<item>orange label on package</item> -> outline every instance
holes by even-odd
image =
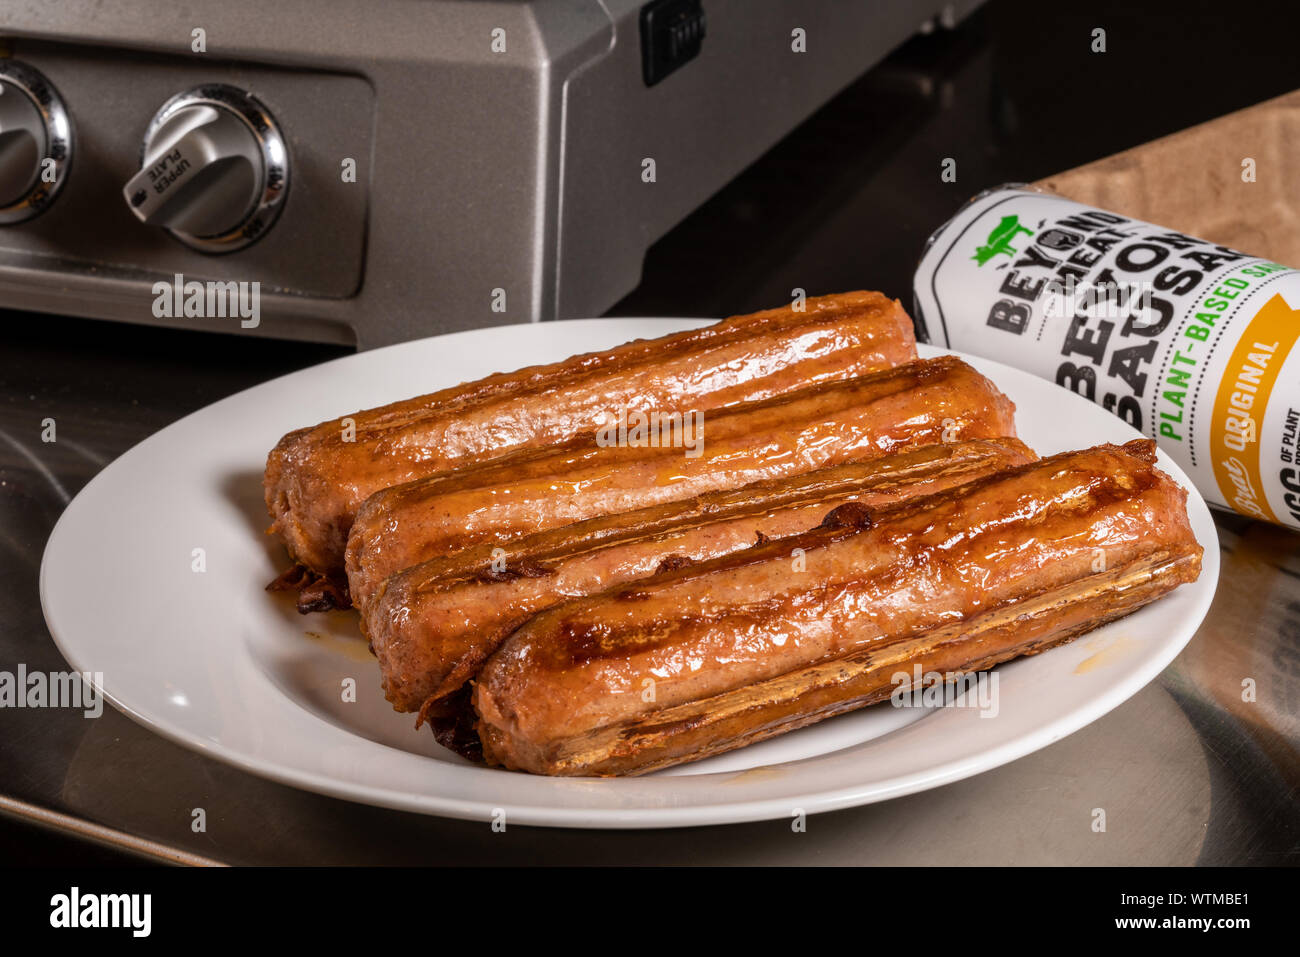
[[[1275,522],[1277,518],[1267,503],[1260,463],[1259,447],[1262,417],[1282,366],[1300,334],[1300,311],[1293,310],[1281,294],[1275,294],[1260,309],[1245,328],[1231,353],[1215,398],[1211,431],[1211,456],[1215,476],[1221,492],[1231,507],[1244,514]]]

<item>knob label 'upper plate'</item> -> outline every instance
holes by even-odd
[[[204,252],[221,253],[243,248],[260,237],[273,225],[282,208],[289,181],[287,149],[276,122],[264,105],[249,93],[223,84],[208,84],[173,97],[156,114],[147,131],[142,150],[142,169],[123,188],[124,199],[135,216],[145,224],[161,226],[183,243]]]

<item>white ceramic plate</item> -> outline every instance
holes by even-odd
[[[70,503],[47,543],[41,574],[41,599],[50,631],[73,669],[103,674],[103,692],[126,715],[174,741],[267,778],[334,796],[393,808],[487,821],[504,810],[506,823],[594,827],[669,827],[789,817],[897,797],[976,774],[1048,745],[1108,712],[1150,682],[1184,647],[1210,606],[1220,561],[1214,525],[1202,499],[1193,489],[1187,501],[1192,524],[1205,553],[1201,579],[1131,616],[1056,650],[999,667],[999,714],[990,720],[974,708],[869,708],[705,761],[630,780],[552,779],[474,766],[437,746],[427,730],[414,731],[412,715],[393,713],[380,692],[378,668],[358,634],[354,612],[299,617],[288,597],[265,594],[263,587],[285,564],[284,553],[267,535],[260,480],[268,450],[290,429],[512,368],[704,324],[686,320],[618,319],[501,327],[427,339],[336,360],[260,385],[195,413],[152,436],[108,466]],[[970,359],[1017,403],[1019,434],[1042,455],[1137,436],[1122,420],[1053,384],[987,360]],[[343,701],[344,680],[355,679],[356,702]],[[1162,454],[1162,466],[1190,489],[1185,476]],[[206,571],[194,571],[195,549],[203,549]]]

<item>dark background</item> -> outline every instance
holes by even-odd
[[[953,31],[917,37],[822,109],[651,250],[646,260],[642,285],[610,312],[619,315],[729,315],[771,307],[789,299],[795,285],[812,295],[868,286],[899,298],[911,309],[911,278],[925,239],[975,193],[1000,183],[1038,180],[1300,87],[1300,4],[1293,2],[1047,2],[1040,0],[992,0]],[[946,156],[957,160],[957,182],[940,182],[940,161]],[[1107,53],[1091,53],[1091,32],[1097,26],[1106,29]]]
[[[641,285],[610,311],[611,315],[727,316],[787,302],[795,286],[816,294],[869,287],[911,302],[911,274],[926,238],[972,194],[999,183],[1038,179],[1300,87],[1300,11],[1295,1],[1046,3],[1029,0],[993,0],[956,29],[916,38],[833,100],[649,251]],[[277,375],[346,353],[337,348],[0,311],[0,420],[25,430],[47,415],[58,418],[60,433],[83,437],[80,454],[50,464],[66,494],[73,495],[108,461],[165,425],[213,401]],[[36,578],[44,543],[65,502],[26,461],[0,442],[0,647],[36,668],[63,667],[43,625]],[[5,862],[17,864],[122,863],[131,858],[0,817],[0,844]],[[70,746],[8,723],[0,742],[0,769],[23,767],[20,750]],[[40,785],[4,770],[5,791],[38,799]],[[957,160],[957,183],[940,182],[940,162],[947,156]],[[1090,53],[1091,30],[1107,30],[1107,53]]]

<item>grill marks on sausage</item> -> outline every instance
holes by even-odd
[[[667,556],[660,561],[656,569],[656,574],[662,573],[686,567],[692,564],[694,560],[687,556],[678,554],[673,554]],[[757,533],[760,539],[764,538],[761,533]]]
[[[524,578],[543,578],[554,574],[553,568],[528,556],[524,556],[507,563],[504,568],[498,571],[491,565],[473,575],[472,580],[484,582],[506,582]]]
[[[889,330],[891,335],[876,337],[850,332],[853,321],[887,315],[902,307],[879,293],[861,292],[807,299],[805,312],[796,312],[788,306],[725,319],[715,324],[656,339],[636,339],[608,351],[582,354],[551,365],[527,367],[512,373],[495,373],[483,379],[373,411],[376,421],[366,427],[379,433],[396,431],[435,408],[450,413],[464,413],[498,398],[544,397],[558,385],[568,387],[581,386],[600,373],[650,362],[659,367],[677,359],[698,356],[701,369],[709,367],[708,353],[745,342],[758,330],[768,335],[790,334],[825,326],[819,348],[803,343],[802,355],[809,359],[874,343],[880,361],[895,364],[887,356],[915,354],[915,347]],[[329,429],[329,441],[342,446],[341,430]],[[305,428],[289,435],[299,435],[312,430]],[[418,403],[414,409],[401,407]],[[773,363],[774,372],[781,363]]]
[[[702,494],[689,499],[591,519],[494,545],[488,542],[424,562],[417,594],[430,594],[454,588],[465,582],[481,580],[481,569],[489,564],[491,549],[501,548],[508,566],[527,558],[549,566],[616,546],[670,538],[692,527],[702,527],[721,520],[743,520],[746,515],[760,517],[785,509],[808,507],[854,495],[867,495],[877,500],[914,492],[918,483],[947,486],[967,481],[969,476],[1036,459],[1031,451],[1016,439],[1002,438],[923,446],[907,452],[824,469],[795,476]],[[757,531],[755,544],[762,544],[772,538]]]
[[[1111,445],[1006,469],[946,492],[885,507],[876,514],[853,501],[832,510],[819,526],[807,532],[761,544],[708,561],[688,563],[589,599],[581,600],[541,613],[559,616],[558,640],[547,645],[550,654],[535,659],[538,666],[559,672],[606,658],[611,660],[679,642],[683,628],[692,632],[726,627],[738,617],[757,622],[791,616],[795,603],[808,605],[810,588],[821,594],[841,591],[846,602],[879,590],[883,582],[919,580],[927,566],[981,562],[981,553],[996,553],[998,546],[1017,539],[1065,540],[1085,525],[1088,514],[1136,498],[1162,480],[1146,452],[1151,440],[1137,440],[1122,448]],[[702,608],[687,621],[673,605],[659,617],[604,615],[622,602],[643,603],[672,593],[687,582],[766,563],[788,562],[796,548],[803,553],[807,571],[779,577],[772,593],[753,605]],[[867,569],[855,566],[836,577],[818,570],[819,552],[877,529],[878,535],[871,540],[871,549],[902,554],[906,560]],[[968,522],[966,505],[997,489],[1015,488],[1017,476],[1049,466],[1048,485],[1036,486],[1011,499],[1006,513],[974,527]],[[920,528],[906,519],[921,514],[928,520]]]
[[[642,578],[688,567],[692,564],[810,529],[847,496],[873,507],[939,490],[980,475],[1036,458],[1019,440],[1003,438],[924,447],[879,459],[712,493],[689,500],[600,517],[577,525],[530,535],[497,550],[498,568],[526,557],[546,565],[554,574],[534,580],[484,581],[476,577],[490,555],[487,544],[407,569],[383,583],[363,616],[364,628],[375,644],[389,701],[400,710],[417,710],[426,699],[449,694],[474,675],[483,662],[514,629],[550,606]],[[624,596],[636,601],[635,588]]]
[[[728,319],[704,328],[631,343],[552,364],[504,373],[375,409],[366,410],[286,434],[268,456],[264,482],[265,501],[272,520],[271,532],[280,536],[294,559],[325,575],[342,569],[347,534],[364,499],[383,489],[484,462],[527,448],[547,445],[592,431],[595,413],[623,407],[666,411],[709,410],[787,393],[809,384],[859,376],[917,358],[911,322],[899,303],[874,292],[856,292],[810,300],[803,312],[787,307]]]
[[[547,774],[632,774],[725,750],[868,703],[888,681],[888,669],[914,661],[943,662],[945,672],[1000,661],[1073,637],[1116,615],[1126,613],[1197,576],[1202,552],[1189,526],[1185,491],[1153,466],[1150,442],[1067,453],[928,497],[877,510],[868,529],[838,525],[861,515],[843,514],[828,527],[636,582],[637,603],[627,604],[620,589],[554,607],[517,629],[479,673],[473,697],[489,762]],[[806,547],[807,570],[793,576],[778,560],[794,541]],[[634,693],[648,676],[657,682],[653,700]],[[1108,559],[1100,571],[1093,558],[1100,547]]]
[[[852,528],[863,530],[871,528],[873,524],[871,511],[865,504],[858,502],[847,502],[836,507],[829,512],[820,524],[822,528]]]
[[[749,404],[721,412],[710,421],[708,449],[700,458],[684,457],[681,449],[657,447],[600,448],[592,435],[549,450],[534,450],[474,468],[393,488],[372,496],[359,513],[349,538],[347,568],[352,592],[363,607],[382,579],[446,552],[524,537],[534,532],[627,510],[633,503],[664,504],[743,483],[777,479],[951,439],[993,438],[1014,433],[1013,405],[992,383],[958,358],[944,357],[917,362],[860,379],[814,387],[773,400]]]

